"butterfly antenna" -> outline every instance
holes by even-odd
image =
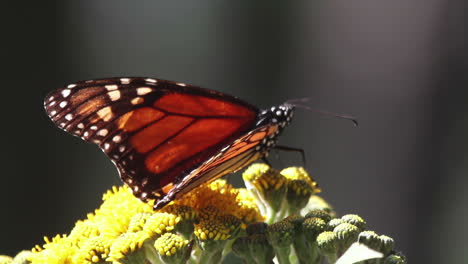
[[[305,98],[300,98],[290,99],[285,102],[288,104],[295,105],[295,103],[305,103],[310,102],[311,98],[309,97],[303,97]]]
[[[315,109],[305,105],[298,104],[292,103],[293,106],[304,109],[321,114],[334,117],[335,118],[345,119],[351,121],[352,121],[355,126],[358,126],[358,122],[356,118],[352,116],[339,114],[327,111]]]

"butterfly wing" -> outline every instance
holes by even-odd
[[[192,171],[177,184],[172,187],[165,197],[157,202],[153,208],[159,209],[171,201],[183,195],[199,185],[205,182],[216,179],[228,174],[236,172],[249,164],[267,155],[269,149],[268,140],[276,136],[280,127],[275,124],[269,124],[254,129],[233,142],[233,143],[225,147],[214,156]]]
[[[98,145],[116,165],[123,181],[129,185],[137,196],[144,200],[148,198],[159,200],[192,172],[218,153],[226,146],[248,132],[255,125],[258,109],[234,97],[210,90],[173,82],[148,78],[113,78],[80,82],[52,92],[46,99],[45,104],[46,111],[53,122],[66,131]]]

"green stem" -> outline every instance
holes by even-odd
[[[289,246],[287,247],[274,247],[274,251],[277,258],[279,264],[290,264],[289,256],[291,252],[291,247]]]
[[[152,264],[162,264],[161,260],[159,259],[159,255],[156,251],[156,250],[152,244],[148,242],[145,242],[143,248],[146,259]]]
[[[217,264],[222,262],[223,256],[222,252],[226,243],[226,241],[218,240],[214,240],[216,241],[208,241],[202,242],[202,250],[201,255],[199,261],[199,263],[213,264]]]
[[[326,256],[329,264],[334,264],[337,260],[337,254],[330,254],[326,255]]]
[[[306,239],[303,233],[297,235],[293,243],[294,248],[300,264],[311,264],[318,263],[319,257],[317,245],[316,243],[310,244]]]

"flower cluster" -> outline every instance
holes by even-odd
[[[319,263],[326,258],[329,263],[333,263],[350,248],[353,243],[359,243],[376,252],[380,252],[381,258],[370,260],[365,263],[405,263],[404,257],[394,252],[394,239],[366,230],[366,224],[363,219],[356,215],[347,215],[337,218],[333,210],[323,199],[316,195],[320,190],[315,182],[303,168],[293,167],[278,171],[265,164],[253,164],[244,172],[243,177],[247,188],[235,188],[223,180],[218,180],[202,185],[158,211],[152,209],[154,201],[142,202],[133,196],[131,190],[127,186],[116,187],[104,194],[102,205],[83,220],[79,220],[69,234],[57,235],[51,238],[45,237],[45,244],[19,254],[14,258],[0,255],[0,264],[29,263],[33,264],[116,263],[128,264],[145,263],[159,264],[172,263],[221,263],[231,252],[245,263],[271,263],[275,257],[278,263]]]

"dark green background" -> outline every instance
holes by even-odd
[[[357,213],[367,220],[370,228],[395,238],[398,248],[404,251],[413,263],[459,263],[466,261],[467,213],[467,159],[468,101],[466,65],[467,46],[462,8],[441,0],[417,1],[343,1],[324,0],[270,1],[257,0],[137,1],[36,1],[2,3],[1,58],[2,66],[0,116],[1,130],[0,253],[9,254],[42,242],[42,236],[68,232],[76,221],[98,206],[103,192],[119,182],[116,169],[99,149],[59,130],[48,119],[43,110],[43,97],[51,90],[79,80],[119,76],[148,76],[193,84],[233,94],[261,107],[268,107],[292,98],[310,97],[314,108],[355,115],[359,119],[361,126],[356,128],[346,121],[332,119],[299,109],[293,122],[280,140],[281,144],[304,148],[307,154],[308,168],[321,185],[324,197],[341,213]],[[300,164],[300,156],[281,152],[278,166]]]

